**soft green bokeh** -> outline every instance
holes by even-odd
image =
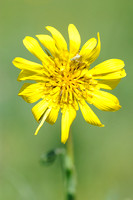
[[[37,34],[47,33],[45,26],[50,25],[59,29],[68,41],[67,28],[69,23],[74,23],[77,27],[81,35],[82,40],[82,44],[91,37],[95,37],[99,30],[101,37],[102,47],[100,56],[92,66],[105,60],[111,58],[119,58],[125,61],[126,67],[127,77],[123,79],[116,89],[111,92],[118,97],[122,106],[120,111],[113,113],[104,112],[94,109],[103,123],[105,124],[105,128],[94,127],[87,124],[81,115],[80,110],[77,114],[77,117],[72,126],[76,168],[77,172],[78,185],[77,192],[77,200],[133,200],[133,130],[133,107],[132,100],[133,96],[132,83],[132,78],[133,68],[132,64],[133,56],[133,30],[132,26],[133,12],[133,1],[129,0],[111,0],[113,1],[103,0],[99,1],[93,0],[84,0],[80,1],[70,0],[65,1],[61,0],[6,0],[0,2],[0,92],[0,183],[0,200],[64,200],[64,194],[63,179],[59,159],[51,167],[44,167],[40,165],[39,160],[42,153],[59,146],[63,146],[60,142],[60,116],[56,124],[52,126],[46,123],[41,129],[37,137],[33,135],[36,128],[37,124],[32,115],[31,111],[32,105],[25,103],[17,94],[22,84],[16,81],[19,71],[12,64],[12,60],[17,56],[23,57],[32,60],[36,60],[24,47],[22,41],[24,37],[28,35],[33,37]]]

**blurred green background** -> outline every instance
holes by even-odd
[[[122,108],[120,111],[114,113],[104,112],[94,108],[94,110],[105,125],[105,128],[93,127],[85,122],[79,110],[72,127],[76,168],[78,181],[77,190],[77,200],[133,200],[133,130],[133,106],[132,101],[133,97],[132,82],[132,78],[133,68],[132,64],[133,52],[133,28],[132,24],[133,16],[133,1],[129,0],[111,0],[113,1],[103,0],[99,1],[93,0],[81,0],[83,1],[69,0],[65,1],[61,0],[4,0],[0,2],[0,100],[0,196],[0,200],[64,200],[64,191],[63,180],[59,158],[52,166],[46,167],[40,165],[39,160],[41,154],[56,147],[63,146],[60,142],[60,116],[56,124],[52,126],[46,123],[41,129],[37,137],[33,135],[37,125],[31,112],[32,105],[23,101],[17,94],[23,83],[17,82],[17,77],[20,71],[12,65],[12,60],[17,56],[32,60],[37,60],[24,47],[22,41],[24,37],[28,35],[33,37],[37,34],[49,33],[45,29],[46,24],[56,27],[64,36],[68,42],[67,28],[69,23],[74,23],[77,27],[81,35],[82,41],[82,46],[90,37],[96,37],[97,32],[100,31],[102,46],[100,57],[91,65],[93,66],[107,59],[114,58],[119,58],[125,61],[127,77],[123,79],[116,89],[111,92],[119,98]]]

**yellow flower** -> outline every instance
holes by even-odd
[[[68,27],[69,41],[69,51],[68,51],[66,42],[61,33],[51,26],[47,26],[46,28],[52,35],[52,37],[48,35],[38,35],[36,36],[41,43],[46,49],[44,51],[36,39],[28,36],[23,40],[23,42],[26,48],[42,62],[40,64],[18,57],[13,60],[13,63],[17,68],[22,69],[18,77],[18,81],[32,80],[36,83],[25,83],[18,94],[28,103],[33,103],[40,100],[32,109],[32,112],[39,125],[35,133],[36,136],[45,121],[51,124],[55,123],[57,119],[60,108],[62,115],[61,126],[61,140],[63,144],[67,141],[69,134],[69,130],[72,123],[76,116],[76,111],[80,108],[84,119],[90,124],[102,127],[103,125],[89,106],[88,104],[92,104],[102,111],[116,111],[120,109],[119,100],[113,95],[99,89],[104,89],[111,90],[115,88],[122,78],[126,76],[124,68],[124,61],[117,59],[112,59],[105,61],[91,69],[90,68],[90,64],[96,60],[99,55],[101,46],[99,32],[97,35],[98,39],[92,38],[87,41],[80,50],[81,39],[78,31],[74,25],[70,24]]]

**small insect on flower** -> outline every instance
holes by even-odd
[[[77,60],[76,61],[80,59],[81,56],[78,54],[69,60],[73,61]]]
[[[92,38],[87,41],[80,50],[81,40],[79,32],[73,24],[68,25],[69,43],[69,50],[68,52],[67,43],[61,33],[51,26],[47,26],[46,28],[52,35],[52,37],[48,35],[38,35],[36,36],[41,43],[46,49],[47,54],[42,48],[37,40],[28,36],[23,40],[25,47],[35,56],[41,61],[41,64],[37,63],[18,57],[13,60],[13,63],[17,68],[22,69],[18,77],[18,81],[23,81],[32,80],[36,83],[25,83],[22,87],[18,95],[22,97],[27,103],[33,103],[40,100],[32,109],[32,113],[39,124],[35,134],[36,136],[45,121],[51,124],[55,124],[60,109],[62,113],[61,126],[61,140],[64,144],[68,139],[70,127],[76,116],[76,112],[80,107],[80,109],[85,120],[90,124],[101,127],[104,126],[88,104],[91,104],[104,111],[117,111],[121,107],[117,98],[113,95],[100,89],[111,90],[115,88],[122,78],[126,76],[124,68],[124,62],[119,59],[112,59],[105,61],[91,69],[90,66],[99,56],[101,46],[99,32],[97,35],[98,39]]]

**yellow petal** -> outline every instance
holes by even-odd
[[[122,107],[119,104],[119,102],[117,98],[118,97],[116,97],[113,95],[109,93],[102,91],[95,91],[93,95],[92,103],[99,109],[105,111],[116,111],[120,109]]]
[[[38,72],[43,70],[43,66],[40,64],[27,60],[23,58],[17,57],[13,60],[13,64],[18,68],[22,70],[37,71]]]
[[[70,53],[71,57],[77,54],[79,50],[81,42],[80,34],[79,33],[77,29],[73,24],[69,24],[68,29],[69,38],[70,42],[69,44],[70,48]]]
[[[26,70],[22,70],[19,75],[17,80],[19,81],[30,80],[39,81],[43,81],[44,80],[44,76],[45,75],[34,72]]]
[[[43,93],[44,87],[41,83],[34,83],[36,84],[29,83],[25,83],[22,87],[18,95],[21,96],[22,96],[22,97],[25,101],[29,103],[33,103],[37,101],[38,100],[43,97]]]
[[[76,116],[76,111],[72,106],[68,106],[62,110],[62,114],[61,129],[61,141],[62,143],[66,143],[67,139],[68,139],[70,127]]]
[[[40,41],[51,53],[54,57],[57,57],[59,54],[58,49],[56,48],[54,39],[48,35],[38,35],[36,36]]]
[[[94,38],[92,38],[88,40],[83,46],[79,54],[81,55],[84,60],[86,60],[89,56],[90,54],[96,46],[97,42],[98,41]]]
[[[13,60],[13,64],[18,68],[22,70],[26,70],[31,71],[31,73],[35,72],[39,74],[43,74],[47,76],[49,76],[49,69],[48,71],[45,64],[45,66],[31,61],[18,57],[17,57]]]
[[[121,69],[121,70],[110,73],[95,75],[92,76],[96,79],[102,79],[107,80],[110,79],[108,80],[115,79],[120,79],[126,76],[126,73],[124,69]]]
[[[59,50],[63,50],[67,51],[67,44],[64,38],[60,32],[56,29],[54,27],[48,26],[46,28],[52,35],[55,41],[55,43],[57,47]]]
[[[92,75],[100,75],[108,73],[115,72],[121,70],[124,66],[124,62],[122,60],[118,59],[109,59],[111,60],[107,60],[99,64],[93,68],[89,71]]]
[[[98,83],[99,88],[108,89],[106,90],[111,90],[115,88],[119,83],[121,79],[113,79],[111,80],[99,80],[97,81]]]
[[[82,59],[88,61],[90,63],[94,62],[96,60],[100,53],[101,45],[99,33],[97,35],[98,39],[98,43],[97,40],[94,38],[92,38],[85,43],[82,48],[79,54],[82,56]]]
[[[46,120],[46,122],[51,123],[49,124],[54,124],[56,121],[58,116],[59,110],[60,109],[58,105],[57,107],[53,107],[50,112]]]
[[[94,48],[92,52],[91,51],[90,55],[87,60],[89,63],[93,63],[98,57],[100,53],[101,48],[100,35],[98,31],[97,36],[98,40],[96,48]]]
[[[29,36],[26,36],[23,41],[24,44],[27,49],[34,55],[44,63],[46,64],[50,64],[50,63],[52,64],[53,62],[48,55],[47,56],[41,47],[37,40]]]
[[[51,108],[50,108],[48,109],[47,109],[42,118],[39,125],[36,130],[34,135],[37,135],[40,129],[44,123],[51,110]]]
[[[105,126],[103,125],[95,114],[85,101],[84,100],[81,102],[79,102],[79,105],[83,116],[86,122],[90,123],[89,124],[101,127]]]
[[[44,99],[42,100],[38,103],[32,108],[32,112],[36,120],[39,122],[46,110],[47,110],[48,106],[48,102]]]

